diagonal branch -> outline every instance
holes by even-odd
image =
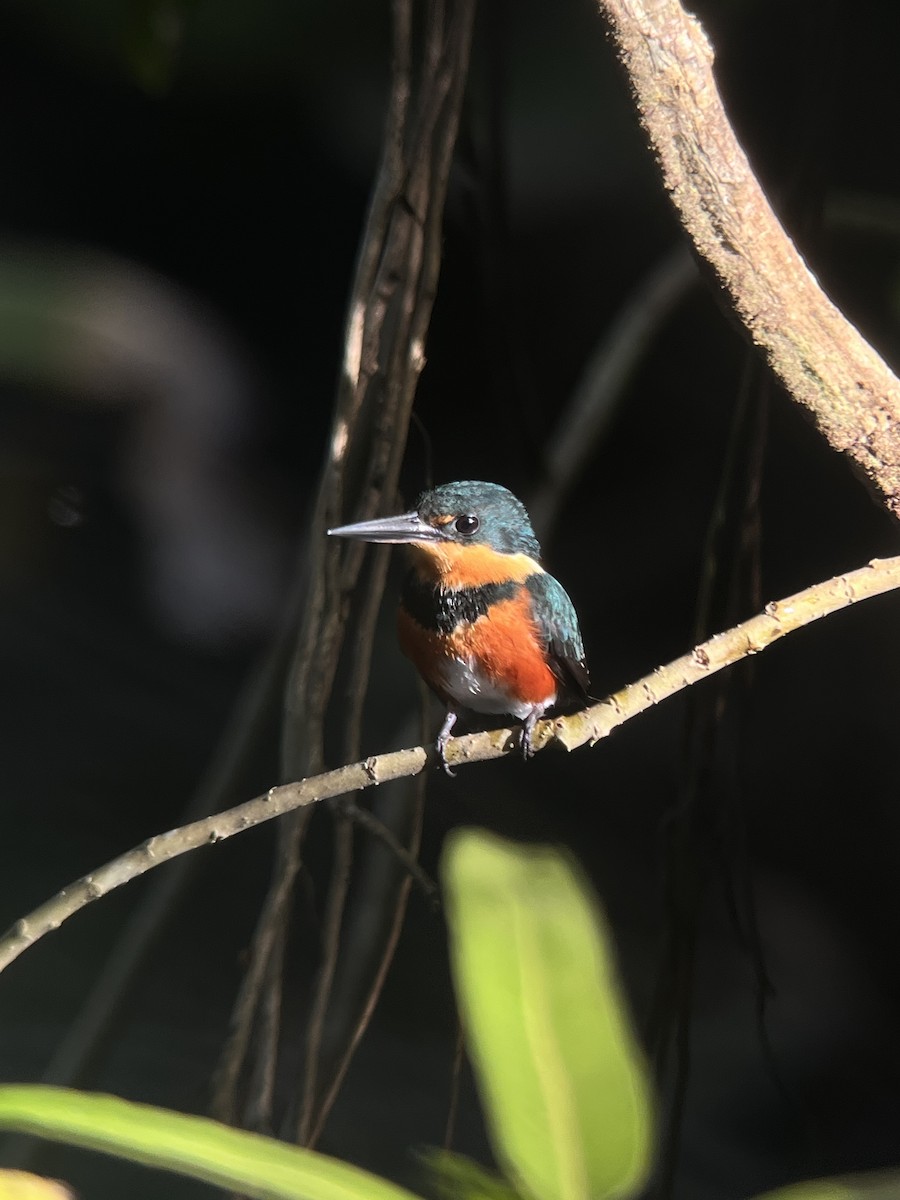
[[[769,603],[761,613],[699,645],[686,654],[582,712],[541,722],[535,730],[534,745],[539,750],[555,740],[569,750],[605,738],[612,730],[665,699],[748,656],[759,653],[789,633],[855,603],[900,588],[900,558],[872,560],[867,566],[815,585],[781,601]],[[374,757],[294,783],[272,788],[265,794],[226,811],[154,837],[69,886],[18,922],[0,940],[0,972],[28,948],[91,902],[152,869],[187,852],[220,841],[286,813],[309,808],[321,801],[419,773],[438,760],[432,751],[417,747]],[[518,750],[518,734],[507,728],[452,739],[447,748],[447,760],[452,766],[498,758]]]
[[[727,119],[713,74],[713,53],[699,22],[675,0],[597,0],[608,20],[632,86],[641,120],[659,162],[666,187],[697,252],[711,266],[754,343],[763,349],[773,370],[795,400],[810,412],[819,430],[833,448],[849,456],[895,516],[900,516],[900,383],[882,359],[826,296],[774,213]]]

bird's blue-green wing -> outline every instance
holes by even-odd
[[[554,672],[563,684],[580,699],[588,698],[589,679],[583,643],[577,616],[570,598],[560,583],[548,573],[534,573],[524,581],[531,596],[533,613],[548,650]]]

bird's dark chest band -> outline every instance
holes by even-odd
[[[514,581],[484,584],[476,587],[453,590],[446,590],[432,584],[423,582],[412,571],[404,582],[401,594],[401,604],[408,615],[423,629],[446,635],[451,633],[462,622],[473,622],[486,614],[495,603],[515,597],[521,585]]]

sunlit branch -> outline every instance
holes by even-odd
[[[151,869],[199,847],[214,844],[271,819],[325,800],[403,777],[416,775],[438,760],[432,750],[416,747],[372,757],[295,783],[281,786],[234,808],[156,836],[73,883],[15,924],[0,941],[0,970],[82,908]],[[760,653],[787,634],[853,604],[900,587],[900,556],[871,562],[867,566],[813,586],[783,600],[768,604],[763,612],[695,647],[688,653],[581,712],[540,722],[533,743],[538,750],[556,740],[568,750],[599,740],[646,709],[749,655]],[[452,739],[447,748],[447,759],[452,767],[497,758],[518,750],[518,732],[505,728]]]
[[[697,253],[710,265],[754,344],[759,346],[793,399],[807,409],[832,448],[848,455],[896,517],[900,515],[900,382],[873,348],[828,298],[775,214],[729,122],[714,78],[712,49],[698,21],[676,0],[598,0],[601,11],[608,19],[631,84],[638,113],[660,165],[663,181]]]

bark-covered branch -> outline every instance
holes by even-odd
[[[149,870],[194,849],[218,842],[285,813],[308,807],[324,800],[418,773],[437,762],[434,752],[418,747],[369,758],[299,782],[272,788],[269,792],[229,810],[154,837],[69,886],[13,926],[0,941],[0,970],[5,968],[27,948],[90,903]],[[646,709],[747,656],[760,652],[787,634],[854,603],[900,587],[900,556],[871,562],[867,566],[816,585],[786,599],[770,603],[762,613],[695,647],[692,651],[580,713],[542,721],[535,730],[534,745],[539,750],[555,740],[570,751],[588,742],[594,743]],[[452,739],[447,748],[447,761],[453,766],[496,758],[518,750],[518,732],[505,728]]]
[[[696,250],[714,270],[754,343],[760,346],[790,395],[811,413],[818,428],[833,448],[848,455],[866,476],[895,516],[900,516],[900,382],[876,352],[826,296],[776,217],[727,119],[713,74],[713,53],[699,22],[675,0],[599,0],[600,9],[607,17],[633,89],[638,112],[660,164],[664,182]]]

